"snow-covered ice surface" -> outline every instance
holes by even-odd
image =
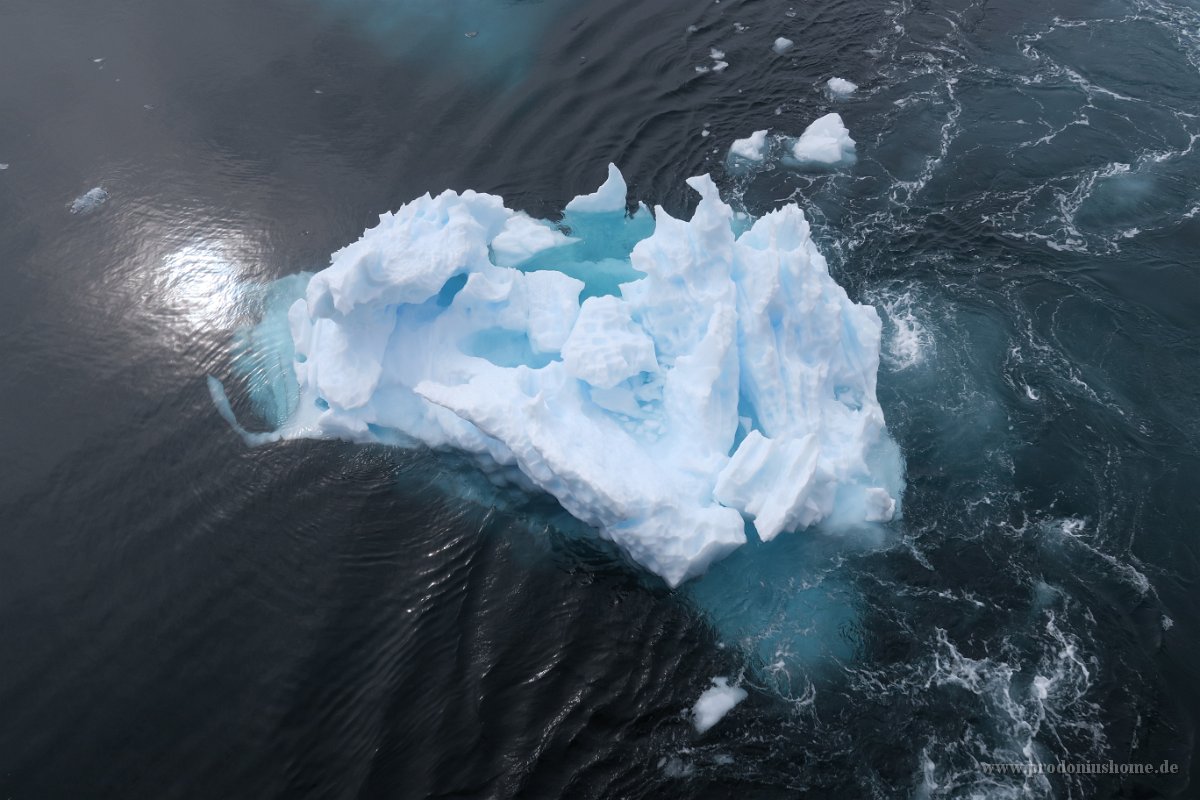
[[[294,408],[276,432],[246,436],[252,441],[310,437],[450,449],[469,455],[495,482],[548,492],[568,511],[674,587],[746,543],[748,519],[762,542],[822,522],[833,529],[889,521],[899,512],[903,467],[875,394],[882,326],[875,308],[854,303],[830,275],[801,210],[792,204],[767,214],[744,230],[707,175],[687,181],[702,198],[691,220],[674,219],[661,208],[625,214],[626,186],[613,166],[602,189],[568,203],[563,234],[556,226],[507,209],[499,197],[469,191],[416,198],[339,252],[286,311],[296,384]],[[223,390],[213,381],[214,399],[233,423]]]
[[[727,677],[717,677],[712,680],[713,686],[702,693],[692,708],[692,721],[698,733],[703,733],[712,728],[735,707],[747,698],[748,694],[745,690],[737,686],[730,686]]]

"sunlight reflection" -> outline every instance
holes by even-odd
[[[246,287],[240,279],[241,270],[222,242],[197,240],[164,257],[162,271],[158,277],[160,295],[166,303],[194,328],[232,324]]]

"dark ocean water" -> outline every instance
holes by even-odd
[[[0,798],[539,797],[1194,797],[1200,700],[1199,507],[1200,443],[1200,5],[1177,0],[856,3],[680,0],[443,1],[8,0],[0,12],[0,391]],[[807,208],[839,280],[886,321],[880,399],[908,466],[904,516],[880,542],[847,542],[813,531],[740,552],[676,592],[629,565],[545,500],[485,493],[471,470],[444,455],[308,441],[248,449],[212,408],[205,376],[225,378],[243,419],[257,412],[232,369],[237,332],[261,317],[264,290],[282,276],[318,269],[383,212],[429,190],[477,188],[541,217],[601,182],[608,161],[621,165],[635,197],[686,213],[685,177],[707,171],[752,214],[793,199]],[[735,178],[722,167],[729,142],[762,127],[794,135],[827,110],[839,110],[859,145],[853,169],[813,176],[782,168]],[[1175,773],[1140,777],[987,775],[986,762],[1107,762],[1177,764]],[[683,714],[717,674],[741,680],[750,698],[701,736]],[[835,104],[820,88],[835,74],[862,85],[855,97]],[[712,47],[725,51],[728,71],[700,74]],[[95,187],[108,199],[71,213],[71,202]],[[785,57],[769,49],[777,35],[797,41]]]

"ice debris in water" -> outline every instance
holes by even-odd
[[[808,126],[792,147],[792,156],[802,164],[821,164],[830,165],[853,161],[855,156],[855,143],[838,113],[831,113],[821,117]]]
[[[725,56],[725,52],[715,47],[710,49],[709,55],[713,63],[710,65],[697,65],[694,70],[699,73],[718,72],[723,72],[730,65],[724,60]]]
[[[697,732],[704,733],[715,725],[730,711],[748,697],[747,692],[738,686],[728,686],[728,679],[724,677],[716,677],[712,679],[713,686],[701,694],[692,708],[692,719]]]
[[[735,140],[730,147],[730,156],[744,159],[755,162],[761,162],[765,156],[766,140],[769,130],[758,130],[746,138]]]
[[[0,171],[3,171],[8,169],[10,164],[6,163],[0,163]]]
[[[664,757],[659,759],[658,766],[663,769],[664,775],[669,778],[678,779],[688,778],[695,774],[695,766],[688,762],[677,756],[671,756],[670,758]]]
[[[838,77],[833,77],[828,80],[826,85],[830,93],[836,97],[847,97],[852,94],[858,89],[858,85],[848,80]]]
[[[772,48],[777,54],[782,54],[792,49],[794,45],[793,41],[784,37],[779,37],[774,42]]]
[[[100,187],[95,187],[73,200],[69,207],[71,214],[85,214],[93,212],[105,203],[110,197],[109,193],[104,189]]]
[[[336,254],[288,310],[285,363],[293,363],[295,408],[277,431],[244,436],[252,443],[304,437],[450,449],[467,454],[496,482],[544,492],[674,587],[747,542],[744,519],[751,519],[761,540],[818,523],[853,526],[897,515],[903,467],[875,394],[882,326],[875,308],[854,303],[832,278],[800,208],[789,204],[753,222],[738,221],[707,175],[687,181],[702,197],[690,222],[641,207],[626,215],[626,182],[614,165],[598,192],[570,201],[561,226],[506,209],[500,197],[468,191],[416,198]],[[209,384],[221,414],[240,430],[218,381]],[[261,322],[284,330],[282,318]]]

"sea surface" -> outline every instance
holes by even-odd
[[[897,0],[541,0],[5,0],[0,18],[0,798],[1200,798],[1200,493],[1200,6],[1193,0]],[[872,542],[807,531],[739,552],[675,592],[568,519],[549,499],[494,492],[453,456],[323,441],[248,447],[215,411],[205,380],[220,377],[248,427],[271,425],[237,361],[281,278],[319,269],[386,211],[428,191],[479,189],[542,218],[600,183],[611,160],[624,170],[634,198],[686,215],[696,200],[683,180],[710,171],[729,200],[754,215],[791,201],[804,206],[837,280],[885,319],[880,399],[908,469],[903,518]],[[734,176],[724,166],[729,143],[762,127],[793,136],[825,112],[839,111],[858,144],[854,166],[815,174],[779,166]],[[709,732],[697,734],[686,712],[717,675],[743,686],[750,696]],[[1109,763],[1170,764],[1157,775],[994,774],[988,764]],[[823,90],[833,75],[861,86],[842,101]],[[796,46],[780,56],[770,46],[782,35]]]

